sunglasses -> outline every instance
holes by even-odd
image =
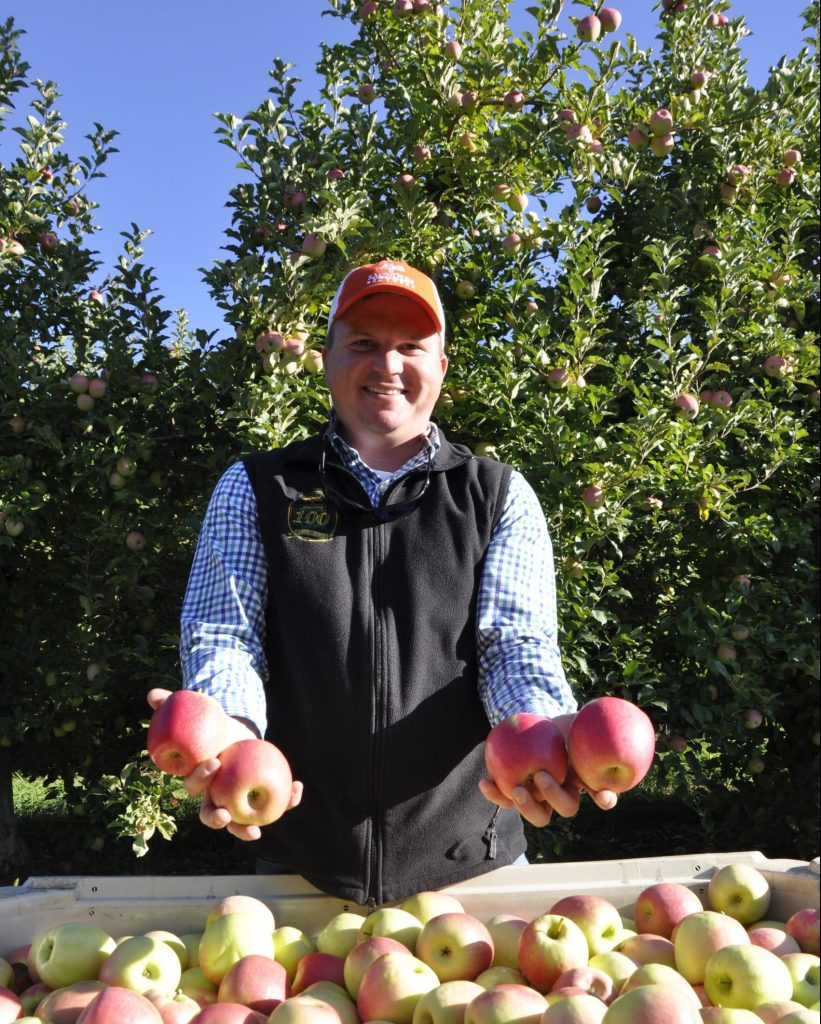
[[[334,484],[332,479],[334,475],[340,475],[359,483],[355,475],[343,465],[325,463],[330,440],[326,434],[323,440],[323,446],[319,466],[319,474],[321,487],[326,499],[341,513],[362,522],[378,523],[395,521],[407,515],[415,509],[428,489],[430,483],[434,448],[425,438],[427,459],[424,475],[414,493],[404,500],[388,504],[388,499],[395,488],[402,482],[404,478],[394,481],[385,492],[376,508],[352,497]]]

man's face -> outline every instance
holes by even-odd
[[[425,431],[438,396],[448,362],[442,351],[442,342],[430,317],[415,301],[393,293],[378,293],[357,302],[336,321],[332,347],[323,351],[324,368],[334,407],[346,437],[352,445],[384,442],[393,446],[410,441]]]

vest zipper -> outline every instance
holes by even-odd
[[[382,831],[382,785],[384,749],[385,637],[381,580],[382,558],[382,548],[385,527],[380,524],[373,529],[374,653],[374,687],[373,691],[374,707],[374,728],[372,744],[371,812],[372,818],[368,892],[368,903],[381,903],[381,863],[383,836]]]

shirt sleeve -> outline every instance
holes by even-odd
[[[481,579],[477,605],[478,686],[480,697],[492,726],[516,712],[528,712],[553,717],[575,711],[577,705],[565,677],[558,645],[555,576],[552,547],[544,515],[535,493],[519,472],[513,470],[504,506],[491,538]]]
[[[181,612],[180,650],[183,688],[196,689],[216,698],[229,715],[250,720],[264,737],[267,722],[264,684],[268,673],[264,647],[267,582],[266,560],[258,526],[256,502],[244,465],[238,461],[222,475],[212,494],[200,532]]]

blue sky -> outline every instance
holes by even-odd
[[[193,326],[226,333],[219,311],[209,297],[198,270],[219,257],[230,215],[224,206],[231,188],[242,179],[229,150],[216,142],[214,112],[243,115],[263,101],[269,86],[268,71],[275,56],[293,63],[302,82],[300,98],[316,98],[319,83],[314,71],[321,39],[330,42],[351,37],[351,24],[322,15],[326,0],[162,0],[78,0],[70,5],[52,0],[5,0],[2,17],[11,16],[26,33],[21,44],[32,77],[56,81],[62,94],[57,107],[67,122],[66,147],[73,157],[88,151],[83,138],[97,122],[120,133],[116,143],[120,151],[106,164],[107,177],[93,183],[92,198],[101,204],[96,216],[101,229],[94,241],[106,268],[112,264],[121,247],[120,233],[133,222],[154,233],[145,242],[145,261],[154,267],[168,309],[186,308]],[[769,68],[784,54],[795,54],[801,46],[800,15],[806,0],[739,0],[727,13],[744,16],[753,34],[743,44],[752,83],[761,86]],[[654,47],[658,14],[649,0],[612,0],[625,16],[619,35],[629,30],[643,47]],[[8,163],[11,135],[0,138],[0,160]],[[516,10],[538,0],[515,0]],[[580,16],[585,10],[568,5],[566,11]],[[521,15],[513,23],[523,27],[530,18]],[[27,112],[19,103],[17,117]]]

